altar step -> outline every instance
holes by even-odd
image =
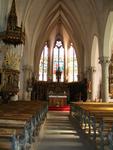
[[[66,112],[70,111],[70,105],[67,105],[63,106],[49,106],[48,110],[51,111],[68,111]]]

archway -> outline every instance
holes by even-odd
[[[103,58],[105,62],[104,61],[105,65],[104,63],[103,68],[104,74],[103,79],[102,83],[103,81],[103,87],[102,85],[103,89],[103,98],[106,100],[110,99],[109,98],[109,67],[110,59],[112,55],[113,39],[113,11],[111,11],[108,16],[106,25],[105,30],[104,38],[103,47]]]
[[[111,57],[112,53],[113,39],[113,12],[110,12],[108,16],[107,23],[106,24],[104,37],[103,50],[103,56],[110,57]]]

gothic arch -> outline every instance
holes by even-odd
[[[103,56],[111,57],[112,52],[113,40],[113,11],[111,11],[108,16],[107,23],[106,24],[104,37],[103,50]]]
[[[58,8],[55,9],[53,14],[52,15],[51,11],[53,12],[53,10],[51,10],[49,14],[48,15],[47,17],[46,15],[46,22],[45,20],[46,24],[45,23],[43,27],[41,26],[40,30],[41,32],[37,34],[40,34],[40,36],[36,39],[38,39],[36,42],[35,50],[34,61],[35,66],[33,67],[35,67],[37,63],[38,65],[38,60],[40,60],[36,58],[37,54],[38,53],[38,54],[41,53],[42,45],[40,45],[44,43],[44,40],[47,38],[46,36],[47,34],[48,36],[51,32],[55,27],[55,26],[57,23],[59,16],[58,17],[59,12],[59,5],[57,6]],[[70,37],[72,40],[75,46],[76,44],[75,45],[76,41],[75,43],[75,37],[70,36],[73,35],[73,34],[71,34],[73,29],[72,28],[71,22],[72,23],[72,21],[74,25],[76,23],[73,21],[77,19],[74,19],[71,13],[70,13],[67,15],[66,15],[68,10],[66,9],[68,8],[62,8],[61,13],[62,11],[61,16],[62,24]],[[44,35],[44,37],[46,37],[46,38],[44,39],[40,38],[39,37],[43,37],[41,35]],[[81,34],[76,33],[78,34],[76,34],[74,35],[79,35]],[[78,39],[82,39],[81,38],[80,36],[79,37]],[[35,69],[37,70],[38,68],[33,69],[35,70]],[[64,7],[63,3],[62,6],[63,7]],[[70,17],[71,21],[69,19]],[[69,24],[70,21],[71,23]],[[76,55],[79,56],[81,55]],[[77,29],[76,31],[78,31]],[[36,31],[35,33],[37,33]],[[45,34],[46,32],[46,34],[45,36]],[[38,56],[40,56],[39,54]],[[38,51],[37,50],[38,48]],[[80,61],[80,58],[79,59]]]

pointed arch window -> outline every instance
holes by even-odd
[[[48,48],[46,43],[42,52],[39,66],[39,80],[42,81],[47,81],[47,77],[48,65]]]
[[[63,46],[62,41],[56,41],[56,42],[53,52],[53,81],[56,82],[57,81],[56,76],[56,72],[58,69],[59,67],[61,72],[61,77],[60,81],[63,82],[64,80],[64,50]]]
[[[71,82],[79,80],[78,79],[78,66],[77,59],[76,55],[75,50],[72,43],[71,44],[71,45],[68,51],[68,82]]]
[[[48,49],[47,42],[45,45],[42,52],[40,60],[39,69],[39,80],[41,81],[45,81],[49,80],[48,69],[48,65],[53,66],[51,67],[52,71],[50,72],[52,72],[51,77],[51,81],[56,82],[57,82],[56,71],[57,71],[59,67],[61,72],[61,77],[60,82],[64,82],[66,80],[67,82],[71,82],[78,81],[78,66],[76,54],[76,50],[74,48],[72,42],[70,45],[69,50],[68,48],[66,55],[65,53],[65,49],[64,49],[62,41],[57,40],[55,44],[55,46],[52,53],[53,53],[52,57],[53,58],[49,60],[48,58],[50,58],[50,51],[48,54]],[[52,60],[51,62],[49,61]],[[64,63],[66,62],[67,64]],[[65,70],[66,68],[66,72]],[[65,61],[66,60],[68,61]]]

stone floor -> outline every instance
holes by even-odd
[[[36,143],[32,146],[32,150],[96,150],[96,149],[92,142],[84,135],[79,127],[75,124],[74,123],[74,127],[69,120],[69,113],[65,112],[56,112],[50,111],[52,112],[48,112],[47,119],[44,124],[44,125],[41,130],[40,135],[40,140],[39,137]]]

